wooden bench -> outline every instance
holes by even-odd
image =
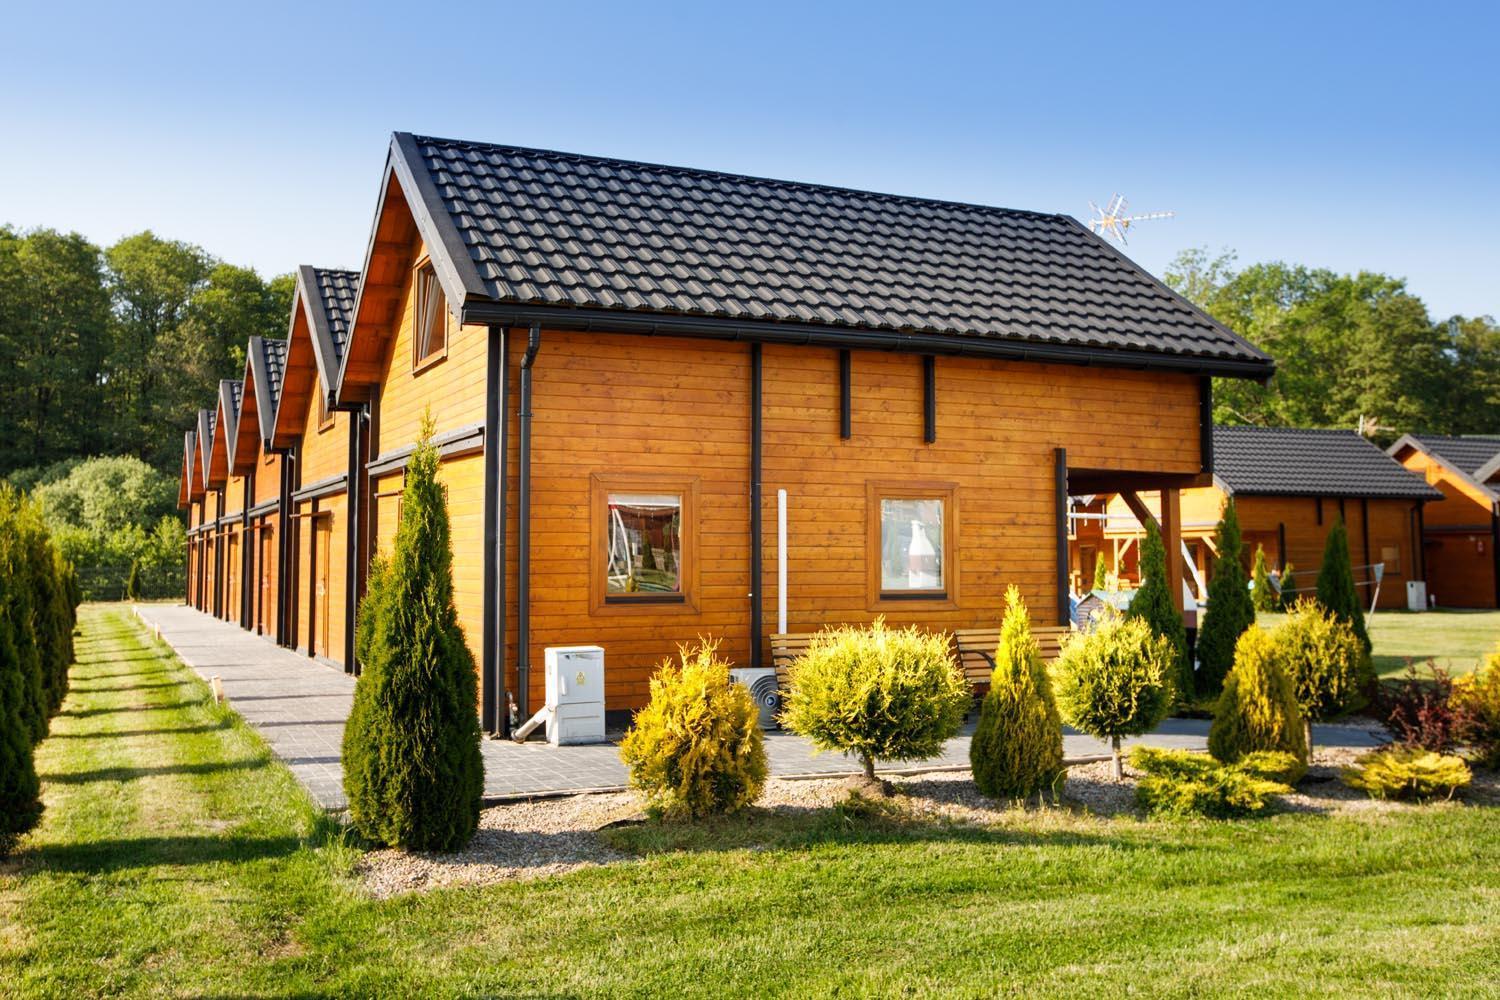
[[[1000,631],[998,627],[955,630],[953,635],[956,654],[967,678],[976,687],[987,686],[994,667],[994,654],[998,647]],[[790,665],[805,652],[817,633],[796,634],[774,634],[771,638],[772,664],[776,671],[778,685],[786,687]],[[1062,639],[1071,632],[1071,626],[1034,626],[1032,632],[1040,647],[1044,660],[1054,659],[1059,653]]]

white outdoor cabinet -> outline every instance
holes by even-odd
[[[551,709],[546,725],[547,740],[554,745],[600,743],[605,741],[604,702],[604,648],[597,646],[572,646],[545,648],[545,697],[547,707]]]

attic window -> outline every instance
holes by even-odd
[[[445,356],[447,347],[448,315],[446,300],[432,264],[424,260],[416,269],[415,282],[413,336],[413,367],[418,368]]]

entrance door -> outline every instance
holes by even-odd
[[[329,563],[331,535],[331,517],[316,517],[314,521],[314,543],[316,548],[315,561],[317,575],[315,583],[315,629],[314,650],[316,654],[327,657],[329,653],[329,598],[331,589],[329,583]]]
[[[256,619],[256,631],[261,634],[268,633],[270,624],[270,609],[273,596],[271,589],[273,565],[273,532],[263,529],[260,533],[260,558],[259,563],[260,573],[259,602]]]

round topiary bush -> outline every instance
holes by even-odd
[[[1110,741],[1116,779],[1123,776],[1120,749],[1120,738],[1150,731],[1166,717],[1174,700],[1175,651],[1169,641],[1155,634],[1145,620],[1105,612],[1090,632],[1077,634],[1067,640],[1052,669],[1053,686],[1062,720],[1089,735]]]
[[[940,754],[946,740],[957,734],[971,700],[971,690],[953,655],[949,635],[922,632],[914,627],[898,630],[888,628],[880,618],[867,628],[845,627],[825,631],[814,637],[805,653],[791,665],[781,721],[786,728],[810,740],[818,750],[834,750],[852,754],[860,759],[867,779],[875,781],[874,761],[923,760]]]
[[[668,818],[692,818],[732,812],[754,802],[764,788],[767,766],[758,708],[746,687],[731,682],[728,664],[717,656],[717,642],[704,640],[693,646],[680,647],[678,661],[664,660],[650,682],[650,701],[634,716],[633,725],[620,744],[620,757],[630,770],[630,783],[646,795],[649,812]]]
[[[975,783],[983,794],[993,798],[1027,798],[1055,785],[1064,772],[1061,722],[1037,641],[1032,634],[1027,608],[1015,586],[1007,588],[1006,608],[989,689],[983,701],[979,720],[969,750]]]
[[[1274,636],[1258,626],[1253,626],[1240,637],[1236,646],[1234,664],[1225,680],[1223,690],[1217,702],[1208,742],[1210,753],[1222,763],[1234,763],[1249,754],[1261,751],[1284,752],[1296,757],[1305,768],[1309,756],[1301,715],[1292,681],[1280,664],[1280,650]]]
[[[1292,681],[1298,705],[1304,720],[1305,741],[1310,752],[1312,747],[1312,722],[1327,720],[1358,706],[1363,678],[1364,648],[1348,623],[1330,614],[1315,601],[1305,598],[1295,602],[1285,623],[1273,630],[1272,635],[1278,651],[1277,659]]]

